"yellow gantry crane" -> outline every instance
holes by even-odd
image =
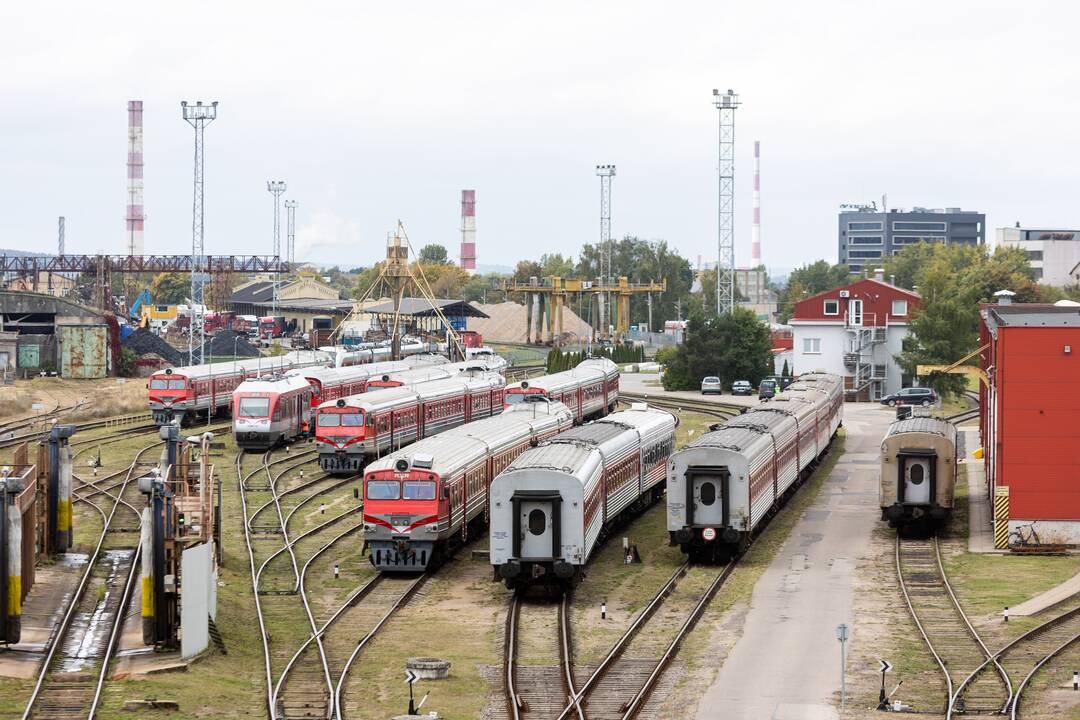
[[[588,297],[591,304],[591,298],[594,294],[601,303],[614,296],[613,310],[614,340],[619,341],[626,337],[630,328],[630,297],[637,294],[650,294],[664,292],[666,288],[666,278],[659,282],[633,283],[626,277],[620,277],[613,283],[552,276],[541,279],[533,278],[527,282],[507,281],[503,283],[503,290],[508,293],[521,293],[526,295],[527,342],[534,343],[533,334],[535,329],[535,343],[541,344],[546,307],[546,328],[549,338],[553,339],[563,335],[563,309],[571,296]],[[597,334],[602,339],[608,339],[608,328],[600,327]],[[535,328],[533,319],[536,314]]]

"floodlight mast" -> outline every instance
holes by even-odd
[[[267,181],[267,188],[274,198],[273,231],[273,255],[276,260],[281,261],[280,232],[280,196],[287,190],[286,182],[280,181]],[[277,316],[278,312],[280,285],[280,274],[275,273],[272,278],[272,315]]]
[[[216,119],[218,101],[208,104],[198,101],[193,105],[185,101],[181,101],[182,117],[195,129],[195,139],[192,245],[191,266],[191,294],[189,310],[189,365],[195,365],[203,363],[203,349],[205,342],[205,287],[210,281],[209,270],[205,266],[204,241],[204,134],[205,126]]]
[[[735,159],[734,155],[735,137],[735,111],[740,104],[739,96],[730,89],[722,95],[718,89],[713,89],[713,104],[719,111],[719,162],[718,166],[719,184],[718,211],[717,304],[717,314],[728,314],[734,309],[735,271],[734,227]]]

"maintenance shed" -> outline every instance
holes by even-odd
[[[426,336],[432,335],[443,336],[444,330],[440,314],[447,319],[453,328],[459,332],[467,329],[467,318],[489,318],[487,314],[470,304],[460,300],[405,297],[401,300],[399,311],[400,321],[404,323],[404,333],[413,335]],[[372,316],[372,327],[377,327],[388,333],[394,322],[394,304],[392,300],[387,301],[364,308],[363,313]]]
[[[1010,534],[1033,522],[1040,544],[1080,545],[1080,454],[1080,422],[1076,419],[1080,401],[1080,305],[1011,304],[1009,293],[997,293],[1003,302],[981,307],[979,366],[987,379],[980,392],[981,410],[980,423],[988,488],[1000,519],[1005,511]]]
[[[15,333],[15,372],[19,378],[44,373],[58,372],[64,378],[101,378],[112,374],[114,349],[118,344],[118,327],[114,319],[61,298],[39,293],[0,291],[0,332]],[[10,348],[9,340],[0,344]]]

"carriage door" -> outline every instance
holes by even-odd
[[[931,505],[935,492],[934,472],[936,463],[936,457],[931,453],[918,454],[901,452],[898,457],[898,463],[900,467],[900,486],[901,493],[900,502],[908,504],[923,505]]]
[[[558,492],[544,491],[527,491],[521,490],[514,493],[512,500],[515,512],[514,521],[514,543],[513,556],[524,559],[555,558],[561,556],[560,518],[561,498]]]
[[[697,467],[688,469],[686,473],[687,496],[687,526],[701,525],[727,526],[728,522],[728,495],[729,473],[726,467]]]

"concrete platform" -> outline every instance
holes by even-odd
[[[27,679],[35,676],[44,657],[44,648],[54,630],[62,619],[63,614],[88,561],[88,556],[80,553],[67,553],[60,556],[55,562],[37,566],[35,582],[23,605],[21,639],[19,643],[0,648],[0,677]]]
[[[1080,592],[1080,573],[1068,580],[1008,610],[1011,616],[1029,616],[1037,614],[1059,603]]]
[[[985,553],[1004,552],[995,550],[994,544],[992,511],[986,484],[985,469],[982,461],[972,458],[972,452],[981,445],[977,428],[965,427],[959,431],[964,434],[964,447],[967,455],[962,461],[966,469],[969,521],[969,544],[968,551],[972,553]]]
[[[182,659],[179,651],[156,652],[153,647],[143,645],[141,609],[142,600],[141,583],[137,583],[135,591],[126,613],[116,653],[116,659],[111,677],[116,678],[165,672],[186,671],[188,660]]]

